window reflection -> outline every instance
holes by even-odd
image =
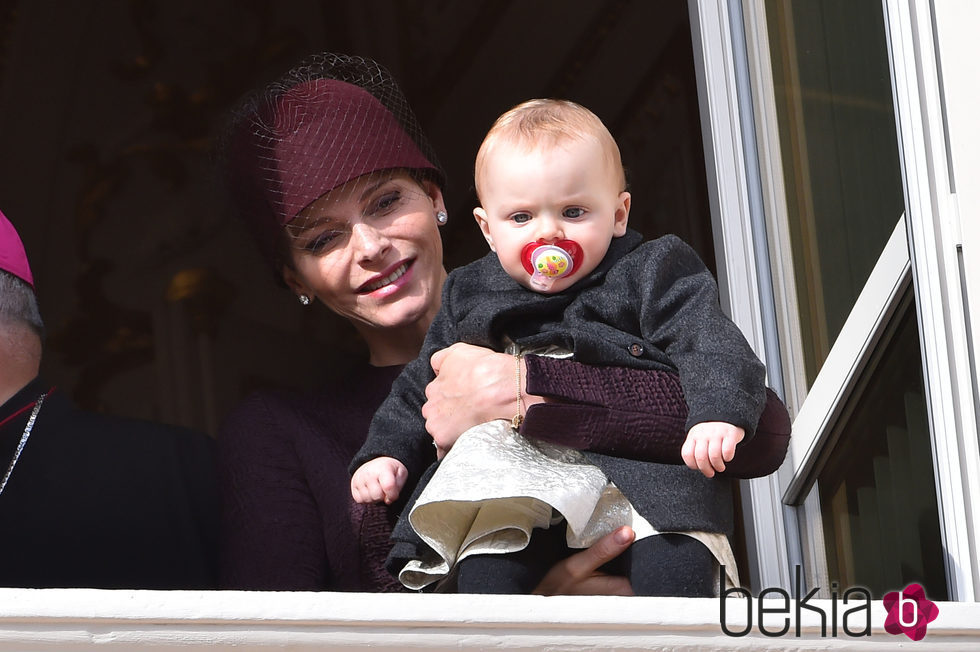
[[[912,581],[922,584],[931,599],[948,599],[945,578],[929,429],[923,389],[921,359],[914,307],[909,294],[895,319],[895,333],[866,368],[844,411],[844,423],[817,479],[822,515],[829,577],[842,587],[865,586],[878,599],[888,591],[900,589]]]
[[[903,192],[892,101],[885,30],[881,3],[826,0],[819,2],[791,2],[787,0],[765,0],[785,182],[807,381],[811,385],[903,210]]]

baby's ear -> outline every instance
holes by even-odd
[[[622,237],[626,232],[631,203],[631,194],[625,191],[620,193],[614,216],[614,228],[613,237]]]
[[[488,244],[491,251],[496,252],[496,251],[492,236],[490,232],[488,218],[485,210],[481,207],[477,207],[473,209],[474,217],[479,226],[484,237]]]

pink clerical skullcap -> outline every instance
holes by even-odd
[[[15,228],[0,210],[0,269],[15,275],[34,287],[33,278],[23,244]]]
[[[253,177],[261,187],[280,226],[289,223],[308,205],[323,194],[365,174],[398,168],[438,170],[423,154],[392,113],[372,94],[358,86],[334,79],[319,78],[297,84],[272,103],[262,121],[251,134],[253,163],[259,168]]]

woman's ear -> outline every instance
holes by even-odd
[[[298,274],[292,266],[288,265],[283,265],[281,269],[281,275],[283,280],[289,289],[298,297],[304,295],[309,297],[313,297],[314,293],[303,283]]]
[[[429,179],[425,179],[420,182],[422,187],[433,203],[434,208],[436,212],[446,210],[444,199],[441,188],[436,183]]]
[[[474,217],[479,226],[484,237],[488,244],[491,251],[496,252],[496,251],[492,236],[489,229],[488,217],[485,211],[482,207],[477,207],[473,209]]]
[[[620,237],[624,235],[626,231],[628,223],[628,219],[631,203],[631,194],[625,191],[620,193],[614,215],[614,226],[613,237]]]

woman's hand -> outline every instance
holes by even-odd
[[[433,438],[440,458],[452,447],[459,435],[473,426],[499,418],[510,419],[517,413],[517,364],[521,365],[522,415],[531,404],[543,402],[543,397],[527,396],[524,388],[526,384],[526,366],[522,359],[481,347],[462,343],[457,343],[435,353],[429,361],[437,377],[425,388],[426,402],[421,409],[426,422],[426,429]]]
[[[631,528],[624,526],[603,537],[589,548],[570,556],[554,565],[535,590],[534,594],[545,595],[633,595],[633,591],[627,577],[604,574],[598,570],[602,565],[614,559],[624,552],[634,542],[635,534]]]

